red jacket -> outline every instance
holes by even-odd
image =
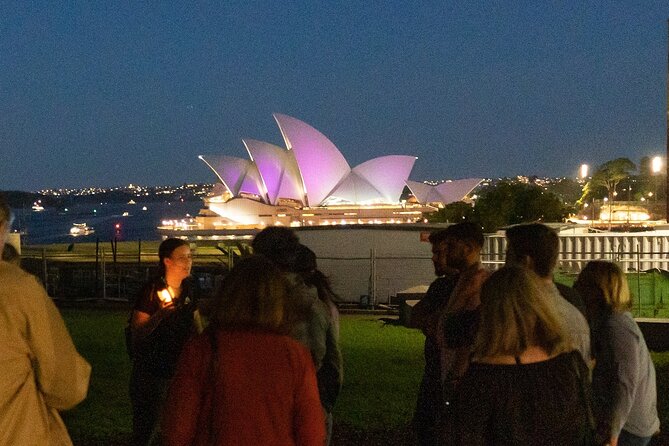
[[[179,360],[176,373],[170,386],[161,426],[165,446],[188,445],[210,445],[209,426],[215,425],[217,445],[324,445],[325,437],[324,414],[320,403],[314,367],[308,350],[296,341],[287,336],[255,331],[226,331],[218,333],[218,367],[212,375],[210,368],[212,353],[210,337],[203,335],[194,337],[186,344]]]

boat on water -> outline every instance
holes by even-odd
[[[32,206],[32,210],[35,212],[39,212],[44,211],[44,207],[41,204],[41,200],[37,200],[39,201],[35,201]]]
[[[86,223],[73,223],[73,225],[70,229],[70,235],[73,236],[82,236],[89,235],[95,232],[95,231],[92,227],[88,227]]]

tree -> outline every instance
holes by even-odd
[[[508,225],[535,221],[552,222],[562,221],[566,214],[566,209],[561,199],[555,195],[534,184],[514,183],[504,181],[495,185],[487,186],[481,190],[475,206],[473,219],[481,224],[486,232],[491,232]]]
[[[605,189],[608,197],[609,209],[609,230],[611,229],[612,207],[612,203],[616,192],[616,188],[620,182],[629,178],[634,170],[636,170],[636,166],[632,161],[627,158],[619,158],[608,161],[601,165],[593,175],[590,181],[585,185],[580,203],[586,202],[589,197],[594,197],[598,189]]]
[[[433,223],[439,222],[452,223],[456,223],[465,220],[471,220],[474,213],[472,205],[461,201],[450,203],[444,207],[433,213],[428,216],[428,220]]]
[[[636,166],[632,161],[627,158],[617,158],[601,165],[593,175],[591,179],[584,188],[583,194],[580,200],[581,204],[589,198],[595,195],[598,188],[605,188],[610,202],[613,200],[618,184],[629,177],[636,170]]]

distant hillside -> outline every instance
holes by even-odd
[[[71,195],[44,195],[32,192],[16,191],[1,191],[5,196],[11,207],[17,209],[26,208],[30,208],[36,201],[41,200],[42,206],[49,207],[53,207],[72,206],[73,204],[88,203],[126,203],[131,199],[136,201],[147,202],[190,201],[198,201],[202,199],[191,190],[180,190],[169,193],[162,192],[158,193],[148,192],[148,194],[138,194],[126,189],[127,190],[116,190],[104,191],[93,194],[81,195],[69,194]]]
[[[1,191],[9,203],[10,207],[19,209],[17,208],[30,207],[37,200],[42,199],[44,203],[44,197],[37,193],[18,191]]]

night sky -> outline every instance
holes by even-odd
[[[303,120],[321,131],[340,149],[352,167],[376,156],[399,154],[418,156],[410,178],[414,180],[521,175],[576,176],[580,163],[598,164],[623,155],[634,160],[665,152],[666,127],[667,22],[669,5],[666,1],[630,2],[518,2],[280,1],[258,2],[245,0],[200,7],[173,1],[141,6],[134,2],[4,2],[0,9],[0,189],[33,191],[41,188],[128,185],[176,185],[186,182],[214,182],[215,177],[196,155],[215,154],[248,157],[240,139],[247,137],[284,145],[271,113],[278,112]]]

